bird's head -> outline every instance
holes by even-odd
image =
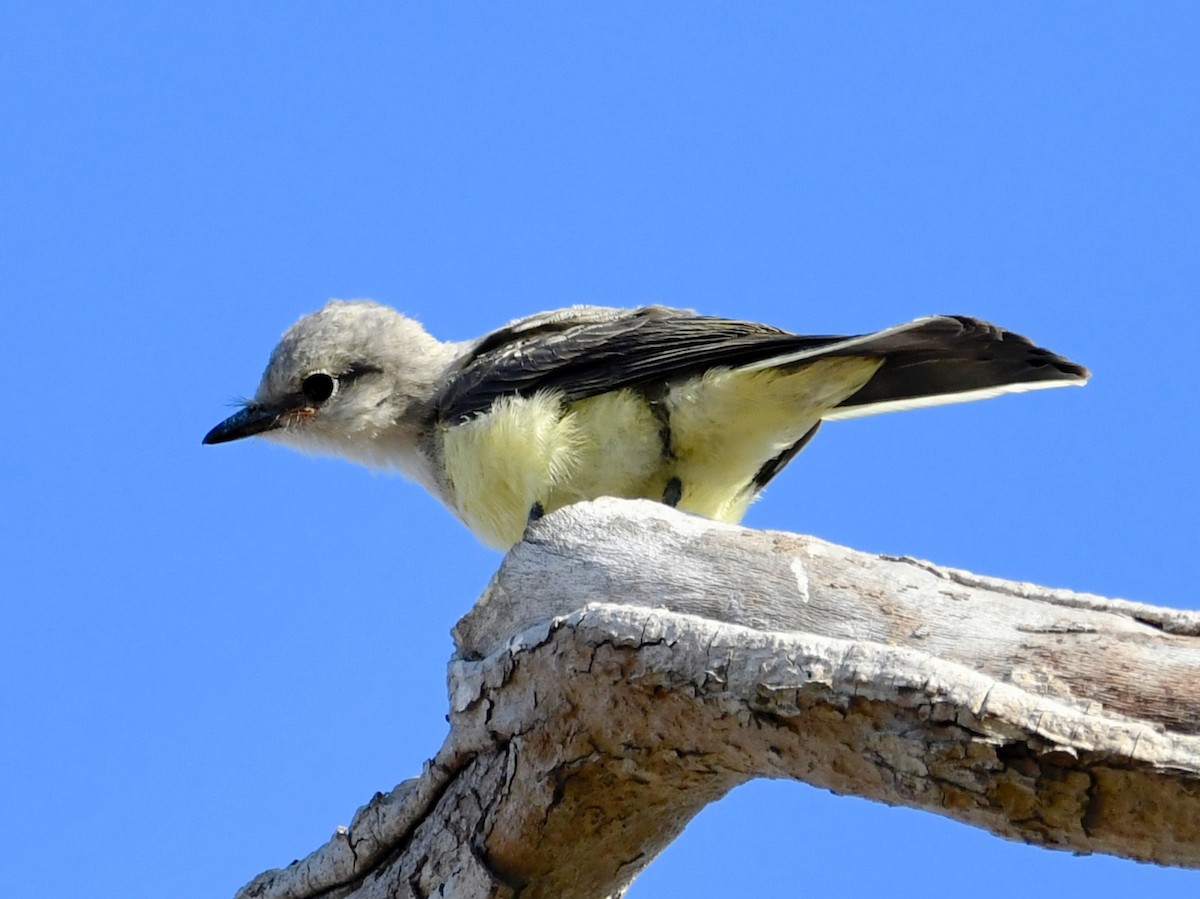
[[[379,441],[409,426],[419,407],[429,399],[446,363],[445,345],[434,339],[415,321],[385,306],[365,301],[332,301],[320,310],[302,318],[285,333],[274,350],[254,396],[242,409],[209,431],[202,442],[216,444],[258,435],[309,451],[338,454],[369,463],[380,461]]]

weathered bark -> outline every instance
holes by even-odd
[[[834,790],[937,812],[1014,839],[1079,852],[1102,852],[1166,864],[1200,867],[1200,615],[971,575],[910,559],[873,556],[797,535],[746,530],[689,517],[657,505],[606,500],[567,508],[537,523],[507,558],[477,606],[454,629],[459,651],[450,665],[451,729],[446,743],[420,776],[372,799],[327,845],[285,869],[262,874],[239,897],[452,896],[597,897],[617,895],[702,807],[751,777],[788,777]]]

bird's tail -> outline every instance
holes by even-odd
[[[1027,338],[978,319],[960,316],[932,316],[867,335],[848,338],[757,363],[750,368],[787,367],[830,356],[881,356],[884,361],[870,381],[822,417],[827,420],[850,418],[890,411],[962,402],[1013,392],[1087,383],[1089,370],[1033,343]]]

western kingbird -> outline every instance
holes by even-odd
[[[528,521],[564,505],[601,496],[654,499],[719,521],[738,522],[753,499],[810,440],[822,422],[895,410],[972,400],[1009,392],[1086,383],[1088,370],[1017,335],[975,318],[936,315],[860,336],[803,336],[755,323],[701,316],[693,312],[656,306],[633,309],[578,306],[519,319],[475,341],[440,342],[415,321],[386,306],[366,301],[334,301],[290,327],[274,351],[253,400],[209,432],[203,442],[211,445],[259,434],[300,449],[338,455],[370,466],[397,469],[438,496],[484,542],[502,549],[520,540]]]

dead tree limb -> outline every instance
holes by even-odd
[[[1163,864],[1200,867],[1200,615],[982,577],[910,559],[874,556],[793,534],[753,531],[696,519],[655,504],[604,500],[571,507],[540,521],[506,559],[481,600],[454,630],[459,651],[450,666],[451,728],[447,742],[419,776],[372,800],[330,842],[302,861],[257,877],[238,897],[602,897],[618,895],[702,807],[751,777],[790,777],[833,790],[941,813],[1009,838],[1082,853],[1101,852]]]

